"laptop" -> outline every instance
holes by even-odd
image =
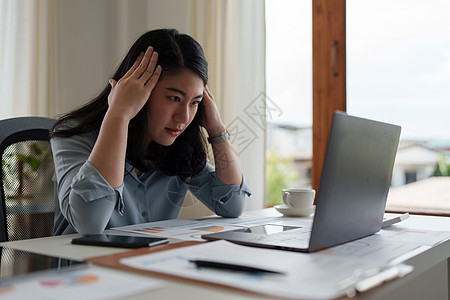
[[[208,240],[217,240],[221,239],[245,245],[303,252],[312,252],[362,238],[378,232],[381,228],[396,154],[401,130],[400,126],[353,116],[338,111],[334,114],[321,176],[321,180],[316,202],[316,208],[311,227],[305,228],[277,225],[265,225],[203,235],[202,238]]]

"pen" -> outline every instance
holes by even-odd
[[[286,274],[283,272],[281,272],[270,270],[254,267],[239,265],[235,264],[218,262],[203,260],[190,260],[188,261],[192,263],[199,267],[211,268],[228,270],[239,271],[254,273],[259,273],[263,272],[265,273],[282,274]]]

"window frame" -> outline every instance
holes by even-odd
[[[333,113],[337,110],[346,111],[346,0],[312,0],[313,46],[313,124],[313,146],[311,180],[312,186],[315,190],[319,190],[322,168],[326,150]]]

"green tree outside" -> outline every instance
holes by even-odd
[[[443,153],[441,153],[439,157],[439,159],[436,165],[436,167],[433,176],[450,176],[450,164],[447,163],[446,155]]]
[[[298,179],[298,174],[293,170],[294,157],[282,158],[275,150],[271,149],[266,152],[266,193],[267,201],[266,205],[271,206],[278,205],[283,203],[281,190],[284,188],[288,188],[293,187],[295,183]]]

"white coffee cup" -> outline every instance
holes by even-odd
[[[314,202],[315,194],[315,190],[308,188],[290,188],[288,189],[283,189],[282,191],[283,201],[286,206],[293,208],[300,209],[304,209],[312,207]]]

